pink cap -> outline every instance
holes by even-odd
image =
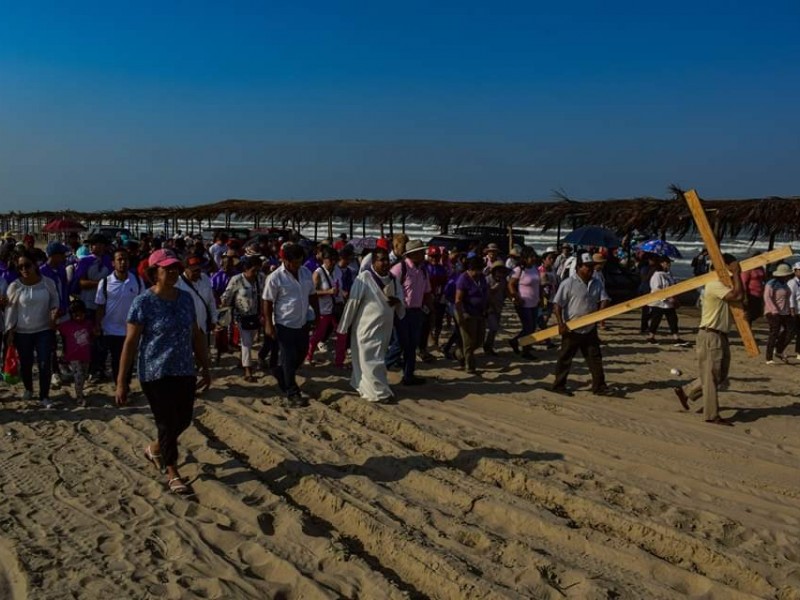
[[[151,268],[154,266],[165,267],[175,264],[181,264],[181,262],[171,250],[165,249],[158,249],[151,254],[148,260],[148,264]]]

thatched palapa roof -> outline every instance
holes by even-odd
[[[634,230],[661,232],[680,237],[695,230],[693,220],[678,188],[672,187],[672,198],[661,199],[645,197],[632,199],[577,202],[564,197],[548,202],[479,202],[408,199],[386,200],[347,199],[315,201],[269,201],[234,199],[203,205],[120,209],[83,212],[70,210],[25,212],[15,211],[0,215],[5,222],[43,222],[63,216],[87,222],[148,223],[157,225],[161,222],[178,220],[209,221],[223,217],[263,224],[270,221],[277,223],[292,223],[304,226],[335,220],[397,225],[405,221],[422,222],[439,225],[443,229],[466,224],[524,227],[551,230],[557,227],[570,228],[575,222],[605,226],[620,232]],[[800,197],[770,197],[738,200],[708,200],[703,203],[721,238],[747,232],[752,239],[780,235],[800,238]]]

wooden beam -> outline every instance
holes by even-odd
[[[684,193],[684,197],[691,212],[698,230],[704,242],[718,278],[726,287],[733,288],[731,275],[725,267],[725,262],[713,231],[710,225],[700,200],[695,190],[690,190]],[[746,351],[751,356],[759,356],[759,350],[748,321],[742,301],[728,303],[732,315]]]
[[[567,325],[572,330],[615,317],[653,302],[687,292],[707,284],[718,279],[716,272],[710,272],[699,276],[685,280],[667,288],[629,300],[569,321]],[[784,247],[749,258],[740,263],[743,272],[774,262],[780,261],[793,255],[794,251],[788,245]],[[559,334],[557,326],[553,326],[530,335],[519,339],[520,346],[525,346],[554,337]]]

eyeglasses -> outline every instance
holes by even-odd
[[[32,262],[24,262],[26,263],[20,263],[17,267],[21,270],[32,269],[34,266]]]

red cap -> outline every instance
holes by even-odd
[[[379,238],[376,243],[376,247],[381,248],[387,250],[389,250],[389,240],[385,238]]]

